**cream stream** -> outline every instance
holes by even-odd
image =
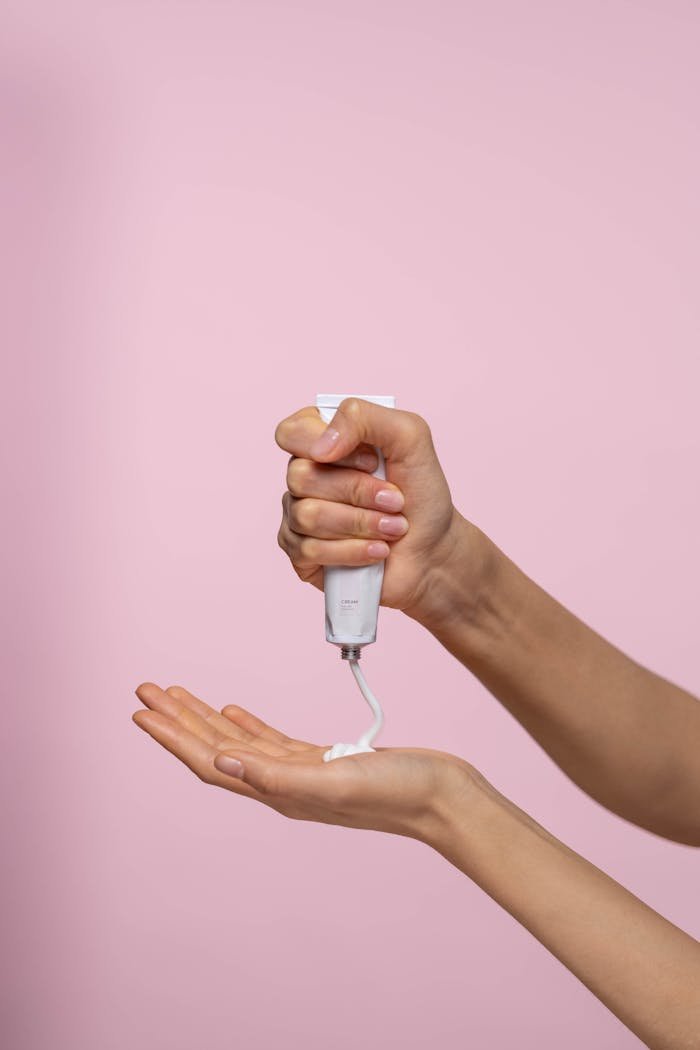
[[[374,716],[374,721],[372,725],[359,739],[356,744],[337,743],[323,755],[323,759],[327,762],[338,758],[356,754],[374,752],[371,744],[382,728],[384,719],[381,706],[369,687],[357,660],[350,659],[348,662],[359,687]]]

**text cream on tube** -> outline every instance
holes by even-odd
[[[376,641],[378,613],[384,572],[384,561],[366,566],[324,566],[324,581],[326,640],[341,648],[341,657],[349,662],[353,675],[374,716],[374,723],[355,744],[336,744],[323,755],[325,761],[373,750],[371,744],[383,725],[383,716],[380,705],[370,690],[358,663],[363,647]],[[316,400],[316,406],[323,421],[329,424],[341,402],[350,396],[388,408],[395,408],[395,397],[386,395],[318,394]],[[385,462],[381,449],[375,448],[379,463],[374,473],[375,478],[385,479]]]

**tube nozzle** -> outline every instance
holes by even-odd
[[[360,660],[362,646],[343,645],[341,648],[341,658],[344,660]]]

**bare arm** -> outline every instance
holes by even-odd
[[[693,696],[636,663],[572,614],[523,573],[487,537],[457,515],[452,556],[435,572],[416,616],[454,656],[479,677],[563,769],[587,793],[614,812],[669,839],[700,846],[700,704]]]
[[[278,425],[276,439],[291,454],[279,540],[301,578],[321,588],[325,564],[367,564],[387,557],[381,603],[402,610],[422,624],[495,695],[581,788],[610,810],[662,836],[700,846],[700,704],[691,695],[640,666],[594,632],[526,576],[477,528],[456,512],[425,421],[411,413],[384,408],[352,398],[342,404],[327,432],[315,408],[304,409]],[[373,445],[381,446],[386,456],[388,484],[368,476],[371,467],[352,460],[361,452],[365,458]],[[368,544],[383,539],[384,552],[377,556]],[[395,501],[390,507],[380,492],[388,490]],[[333,431],[325,446],[317,439]],[[395,531],[382,531],[389,518]]]
[[[286,736],[233,704],[218,713],[180,687],[165,691],[146,683],[136,691],[147,708],[134,715],[138,725],[181,760],[204,781],[265,804],[288,817],[383,831],[412,837],[433,847],[476,883],[540,941],[610,1009],[653,1050],[700,1050],[700,945],[599,870],[565,846],[495,790],[472,766],[452,755],[421,749],[389,749],[323,763],[324,749]]]
[[[642,1040],[654,1050],[696,1050],[700,1045],[700,944],[665,919],[592,864],[576,854],[482,780],[475,782],[472,774],[469,787],[455,802],[454,795],[427,842],[467,875],[526,928]]]

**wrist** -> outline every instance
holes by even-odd
[[[493,633],[498,617],[495,610],[501,605],[502,592],[505,588],[505,565],[508,561],[503,553],[481,530],[466,519],[455,508],[448,532],[428,567],[420,593],[415,603],[403,611],[450,647],[449,640],[458,628],[463,643],[465,630],[474,647],[478,647],[480,637]]]
[[[435,850],[490,894],[502,878],[508,879],[507,872],[518,864],[528,865],[536,851],[565,853],[571,857],[577,857],[531,817],[500,792],[473,766],[456,756],[446,755],[452,761],[445,763],[443,781],[431,801],[430,818],[416,837]]]
[[[425,813],[413,829],[413,837],[438,851],[449,859],[450,850],[458,840],[462,847],[481,836],[488,822],[488,810],[501,796],[472,765],[454,755],[445,754],[440,770],[440,777],[431,796]]]

